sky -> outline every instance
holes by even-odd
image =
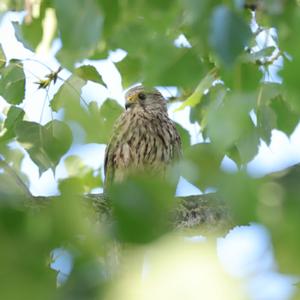
[[[237,227],[230,231],[226,237],[218,239],[218,251],[219,257],[226,270],[232,275],[247,279],[245,286],[254,299],[265,300],[281,300],[288,299],[293,291],[291,278],[278,273],[273,254],[269,233],[262,225],[252,224],[251,226]],[[280,170],[300,162],[300,124],[290,137],[277,130],[273,130],[270,147],[261,141],[258,154],[247,166],[248,173],[254,176],[262,176],[268,173]],[[107,89],[96,84],[89,82],[83,89],[82,95],[88,101],[95,100],[100,104],[108,97],[115,99],[123,106],[124,102],[121,77],[114,63],[124,57],[125,53],[121,50],[111,54],[107,60],[94,62],[88,61],[83,62],[92,64],[97,68],[107,86]],[[57,40],[48,55],[41,53],[35,55],[25,48],[16,39],[10,21],[20,19],[19,14],[10,14],[2,19],[0,26],[0,42],[8,59],[15,58],[23,59],[32,58],[41,61],[55,71],[59,65],[53,57],[53,53],[59,49],[60,44]],[[61,178],[68,177],[63,162],[64,158],[58,166],[55,175],[49,170],[40,176],[37,167],[30,159],[26,152],[22,165],[22,169],[28,176],[30,180],[30,189],[33,195],[51,195],[57,193],[57,181]],[[22,106],[29,120],[40,122],[45,125],[52,117],[47,103],[44,90],[38,90],[36,85],[32,83],[37,78],[33,78],[26,86],[26,98]],[[64,157],[72,154],[79,155],[86,164],[96,169],[103,164],[105,145],[94,144],[74,145]],[[169,112],[171,118],[179,123],[191,133],[191,143],[201,142],[202,140],[198,125],[189,123],[189,107],[176,113],[175,110],[179,104],[170,105]],[[39,78],[43,78],[49,71],[38,63],[24,61],[25,69],[30,70],[27,74],[31,78],[33,74]],[[200,194],[200,190],[181,178],[177,191],[177,195]],[[66,259],[52,267],[61,270],[61,276],[70,271],[72,262],[70,257],[66,253]],[[233,173],[237,168],[233,161],[226,157],[222,163],[222,168]],[[1,112],[7,108],[7,104],[0,96],[0,118],[5,116]],[[161,92],[166,96],[170,96],[170,92],[177,92],[173,88],[166,89],[160,88]],[[63,82],[58,82],[50,91],[49,98],[53,95]],[[65,79],[71,74],[64,69],[59,75]],[[55,256],[64,250],[56,249]],[[80,134],[74,138],[80,140]],[[18,147],[17,143],[13,143],[13,147]],[[257,296],[257,290],[261,292]],[[99,189],[94,192],[102,191]]]

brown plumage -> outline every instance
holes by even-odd
[[[121,115],[116,122],[111,139],[106,149],[105,158],[105,187],[113,182],[121,182],[130,172],[138,172],[146,170],[154,173],[163,174],[165,168],[181,155],[181,141],[178,133],[172,120],[169,119],[166,106],[166,101],[158,90],[154,89],[149,90],[140,85],[129,90],[125,95],[126,101],[126,109]]]

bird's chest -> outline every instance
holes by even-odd
[[[123,167],[133,167],[137,168],[147,166],[160,167],[167,164],[171,161],[173,153],[172,144],[172,138],[169,127],[171,125],[161,119],[154,119],[146,120],[142,119],[128,125],[128,130],[124,131],[120,137],[119,150],[120,151],[119,155],[121,159],[121,163]]]

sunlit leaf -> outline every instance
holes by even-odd
[[[217,70],[213,69],[202,79],[193,93],[187,100],[183,102],[179,108],[175,110],[177,111],[181,110],[187,106],[191,106],[192,107],[196,105],[200,102],[205,91],[210,88],[212,84],[216,79],[216,71]]]
[[[72,155],[67,157],[64,161],[65,166],[69,175],[71,178],[75,178],[79,181],[79,185],[83,187],[85,192],[89,192],[94,188],[101,186],[102,182],[100,174],[96,172],[90,167],[84,164],[84,163],[80,157],[75,155]]]
[[[102,78],[94,66],[90,65],[84,65],[79,67],[74,70],[74,74],[75,74],[82,79],[87,81],[87,80],[96,82],[97,83],[104,84]]]
[[[16,62],[17,63],[11,62],[7,67],[0,69],[1,80],[0,81],[0,94],[5,100],[11,104],[19,104],[23,101],[25,94],[25,75],[23,69],[23,64]]]
[[[6,61],[6,59],[5,54],[3,50],[1,43],[0,46],[0,70],[4,65],[5,67]]]
[[[30,23],[22,22],[24,23],[20,24],[17,22],[12,22],[17,40],[21,42],[25,47],[31,50],[34,50],[38,46],[42,39],[43,34],[42,23],[42,19],[40,18],[33,18],[31,22]]]
[[[39,168],[40,174],[50,168],[54,171],[61,158],[67,151],[70,147],[72,142],[72,135],[68,126],[64,123],[57,120],[52,120],[44,126],[34,122],[23,121],[19,122],[16,128],[17,140],[27,151],[32,159]]]
[[[81,89],[86,83],[86,81],[81,78],[77,77],[79,76],[72,75],[60,88],[54,96],[50,103],[51,108],[55,111],[57,111],[61,108],[63,108],[67,105],[71,105],[75,102],[79,103],[81,99]]]
[[[4,128],[0,134],[0,142],[2,142],[10,139],[14,137],[15,137],[15,129],[18,124],[23,118],[25,114],[24,110],[20,108],[15,106],[11,106],[7,114],[7,116],[4,123]]]

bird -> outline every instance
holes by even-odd
[[[166,100],[158,90],[154,88],[147,88],[142,85],[138,85],[128,90],[125,95],[125,110],[116,121],[113,128],[113,132],[105,152],[104,169],[105,178],[104,185],[104,190],[113,183],[124,181],[129,175],[139,172],[144,172],[148,174],[160,175],[164,176],[167,167],[180,158],[182,154],[181,139],[174,122],[169,118],[166,104]]]

